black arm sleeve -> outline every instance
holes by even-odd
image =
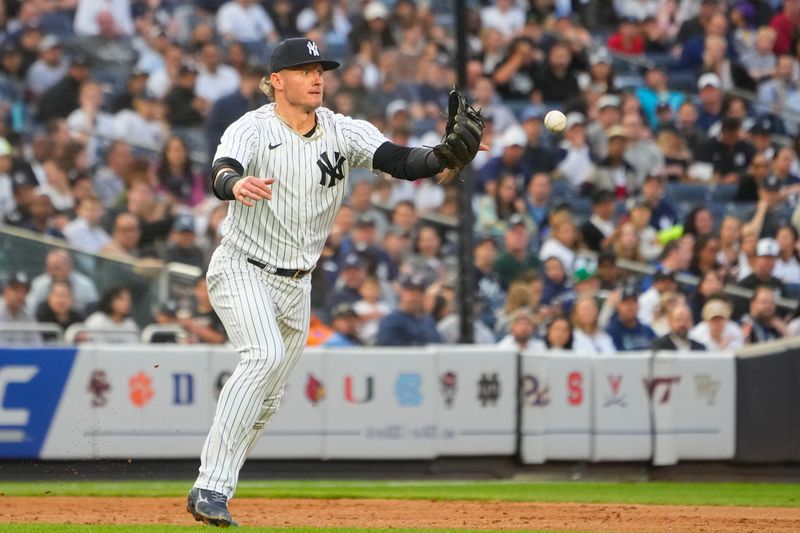
[[[234,185],[238,179],[241,179],[244,172],[244,169],[241,163],[235,159],[227,157],[223,157],[214,161],[211,171],[211,182],[213,194],[220,200],[235,200],[232,190]],[[234,169],[235,173],[229,172],[220,177],[220,179],[216,179],[218,172],[224,168]]]
[[[387,141],[376,150],[373,156],[373,168],[387,173],[396,178],[412,181],[421,178],[431,177],[441,172],[444,168],[430,148],[413,148],[397,145]]]

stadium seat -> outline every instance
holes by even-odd
[[[689,183],[671,182],[667,184],[665,193],[668,198],[674,202],[696,204],[702,203],[708,199],[710,195],[709,189],[709,185]]]
[[[719,202],[733,202],[736,196],[738,189],[738,184],[717,184],[711,188],[711,200]]]

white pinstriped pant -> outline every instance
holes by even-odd
[[[221,390],[213,422],[202,451],[199,475],[194,486],[222,493],[230,498],[234,495],[240,470],[247,456],[258,441],[269,419],[278,409],[286,380],[306,345],[310,316],[310,276],[297,280],[268,273],[249,263],[241,253],[222,245],[213,254],[207,274],[210,301],[225,327],[230,341],[240,356],[240,362]]]

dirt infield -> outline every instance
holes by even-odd
[[[731,532],[786,533],[800,531],[800,509],[792,508],[585,504],[556,504],[470,501],[266,499],[238,499],[231,503],[232,514],[242,525],[282,527],[424,527],[486,529],[550,529],[584,531],[649,532]],[[63,497],[59,496],[27,497],[1,496],[0,523],[142,524],[164,524],[187,525],[195,523],[184,508],[184,499],[162,498]]]

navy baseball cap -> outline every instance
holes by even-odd
[[[274,73],[287,68],[314,63],[320,63],[324,71],[335,69],[341,66],[339,62],[331,60],[324,60],[321,56],[317,45],[314,41],[304,38],[291,38],[283,41],[276,46],[272,53],[270,63],[270,73]]]

